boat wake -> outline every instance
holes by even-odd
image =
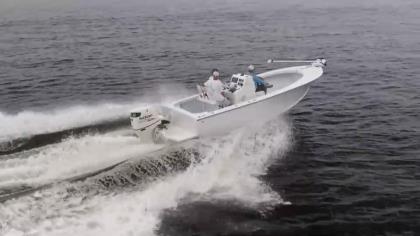
[[[136,107],[141,107],[150,104],[167,102],[181,97],[192,92],[181,87],[177,84],[165,84],[150,90],[149,93],[143,95],[141,100],[124,103],[104,103],[93,105],[77,105],[69,107],[44,111],[33,111],[27,110],[14,114],[7,113],[0,111],[0,160],[6,158],[11,158],[10,154],[18,153],[23,151],[61,142],[62,140],[72,136],[80,136],[95,133],[104,133],[124,128],[129,126],[129,111]]]
[[[96,106],[76,106],[65,109],[41,112],[24,111],[15,115],[0,113],[0,142],[0,200],[32,192],[37,189],[56,183],[89,175],[96,173],[134,157],[162,148],[161,145],[146,144],[142,145],[129,128],[127,116],[129,109],[140,104],[139,102],[124,104],[104,104]]]
[[[6,194],[14,189],[25,189],[31,187],[37,187],[71,178],[100,170],[137,156],[160,149],[163,145],[145,144],[140,144],[136,137],[127,135],[130,131],[126,130],[127,134],[121,131],[104,134],[90,135],[86,135],[82,137],[70,137],[60,143],[46,146],[42,148],[27,151],[23,153],[19,153],[19,158],[12,158],[4,160],[0,162],[0,193]]]
[[[268,210],[272,205],[285,203],[281,197],[259,179],[273,160],[282,156],[290,144],[290,127],[283,117],[255,130],[239,130],[222,137],[196,140],[153,153],[149,151],[161,149],[157,145],[149,146],[139,144],[136,138],[126,134],[124,130],[68,138],[62,142],[39,148],[35,151],[30,150],[22,153],[31,153],[26,157],[6,159],[0,162],[0,189],[22,185],[37,186],[47,183],[52,183],[46,188],[39,189],[18,198],[8,200],[0,204],[0,222],[4,222],[0,229],[0,233],[7,235],[19,234],[64,235],[80,234],[85,235],[115,234],[122,235],[153,235],[159,227],[162,213],[167,209],[176,208],[178,204],[196,201],[233,200],[262,211]],[[119,165],[85,177],[82,173],[92,173],[92,170],[114,165]],[[73,176],[83,176],[75,181],[57,181],[69,179]],[[130,161],[118,164],[123,158]]]
[[[126,104],[117,104],[109,103],[93,106],[75,106],[64,109],[59,109],[41,112],[29,111],[25,111],[15,114],[11,114],[0,112],[0,122],[1,126],[0,141],[0,155],[4,152],[12,150],[17,148],[34,138],[36,143],[43,138],[49,139],[49,136],[41,136],[47,134],[52,134],[54,140],[61,138],[67,134],[74,132],[77,134],[87,129],[97,128],[102,131],[107,127],[113,127],[128,123],[123,122],[124,119],[128,122],[127,117],[129,110],[136,106],[142,105],[142,103],[136,102]]]
[[[75,127],[63,130],[48,133],[36,134],[29,137],[23,137],[1,142],[0,145],[0,156],[2,156],[20,152],[44,146],[51,144],[58,143],[65,139],[69,138],[71,136],[81,136],[85,134],[92,133],[103,133],[121,128],[128,125],[127,119],[116,119],[118,120],[109,121],[97,124],[88,125],[80,127]],[[10,158],[14,156],[9,156]]]

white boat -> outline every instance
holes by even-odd
[[[178,142],[198,137],[218,135],[258,122],[264,122],[273,119],[293,107],[306,95],[312,82],[320,78],[326,65],[326,59],[310,60],[310,65],[297,66],[277,69],[258,74],[265,81],[273,85],[267,92],[255,92],[255,87],[252,76],[244,74],[234,74],[227,83],[229,88],[237,88],[232,92],[226,93],[231,105],[222,107],[207,98],[203,92],[202,88],[198,85],[198,94],[166,104],[160,104],[143,107],[133,110],[130,115],[131,125],[143,142]],[[291,62],[269,60],[269,62]]]

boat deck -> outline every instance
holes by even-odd
[[[267,89],[267,96],[274,92],[284,88],[292,84],[304,76],[298,72],[291,72],[289,71],[277,73],[269,73],[274,71],[269,72],[263,73],[259,75],[267,82],[274,86],[271,88]],[[208,101],[199,98],[199,96],[193,96],[174,105],[179,107],[191,113],[196,113],[194,114],[214,111],[220,109],[218,105]],[[265,95],[263,91],[256,93],[256,97],[260,97]]]

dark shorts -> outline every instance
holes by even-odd
[[[263,84],[257,84],[256,92],[263,91],[264,91],[266,95],[267,92],[267,87]]]

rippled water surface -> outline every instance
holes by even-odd
[[[360,235],[420,235],[420,66],[420,3],[416,1],[296,1],[189,1],[185,0],[165,1],[72,1],[54,2],[43,0],[14,2],[7,0],[0,2],[0,235]],[[130,109],[149,103],[163,102],[193,94],[196,84],[204,81],[212,68],[219,68],[223,78],[245,69],[252,62],[259,72],[276,67],[265,63],[268,58],[291,59],[322,57],[329,59],[325,74],[311,88],[305,99],[288,113],[256,130],[238,130],[221,137],[198,140],[166,148],[161,145],[140,144],[130,131],[127,117]]]

